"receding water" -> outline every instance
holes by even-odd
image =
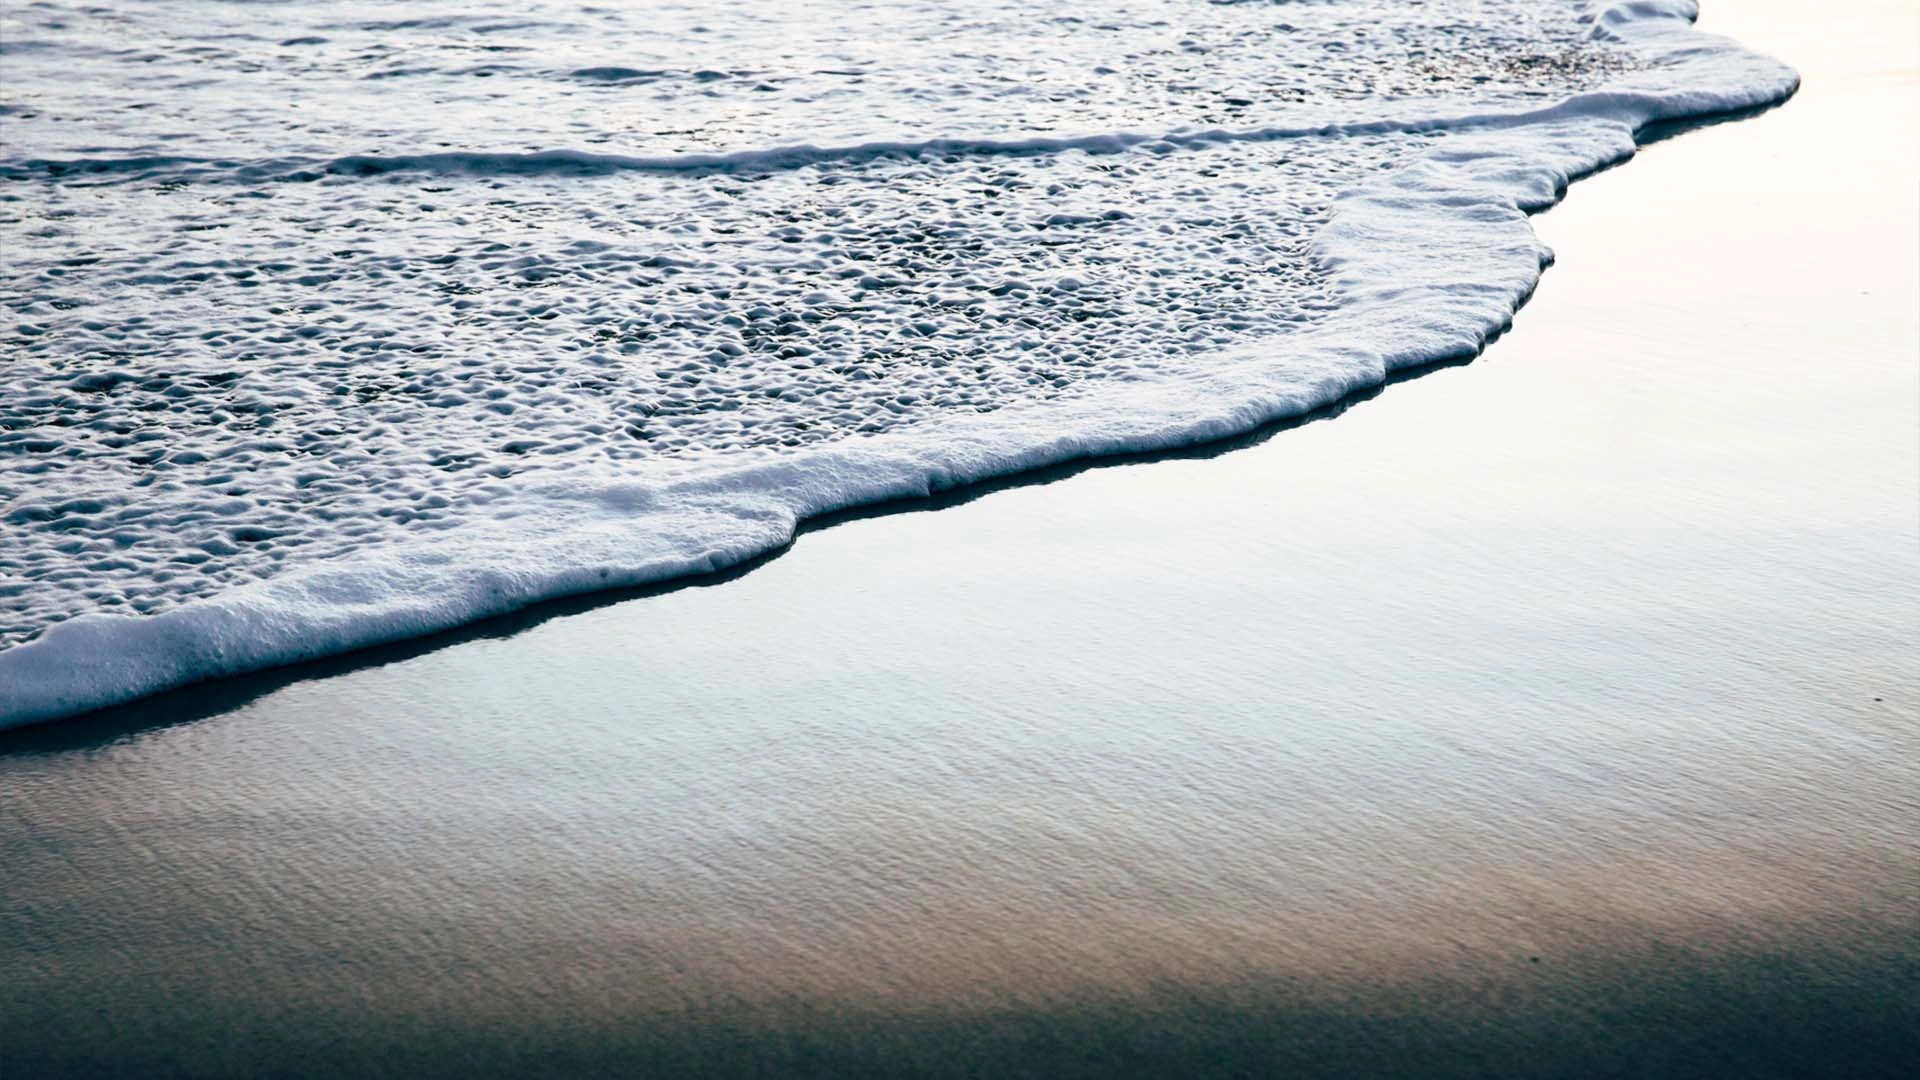
[[[57,718],[189,682],[425,633],[557,596],[713,569],[773,549],[816,514],[1100,453],[1160,449],[1241,432],[1375,386],[1396,370],[1476,350],[1532,289],[1544,256],[1524,222],[1574,176],[1624,156],[1646,122],[1779,101],[1794,88],[1790,69],[1687,27],[1686,5],[1490,0],[1025,5],[973,0],[928,4],[354,5],[306,0],[260,7],[222,2],[22,5],[6,12],[0,234],[9,257],[0,305],[0,725]]]

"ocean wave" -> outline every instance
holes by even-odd
[[[777,313],[766,303],[764,355],[792,365],[792,379],[741,383],[718,397],[699,399],[701,382],[737,376],[739,356],[721,350],[686,370],[684,423],[622,437],[629,456],[556,453],[552,468],[511,465],[566,429],[525,417],[573,415],[581,401],[526,364],[533,390],[448,388],[399,361],[379,382],[354,382],[383,351],[340,338],[337,380],[288,383],[249,399],[243,369],[227,372],[220,339],[137,383],[74,372],[37,398],[60,410],[98,400],[103,444],[138,433],[112,434],[127,408],[211,408],[227,431],[169,496],[175,529],[219,525],[190,565],[253,567],[248,574],[140,615],[85,612],[54,620],[0,654],[0,725],[55,719],[190,683],[431,633],[552,598],[721,569],[784,546],[804,519],[850,507],[914,496],[1070,460],[1184,446],[1232,436],[1378,386],[1392,371],[1475,352],[1509,321],[1551,259],[1525,221],[1577,177],[1630,156],[1645,125],[1779,102],[1797,86],[1790,69],[1690,28],[1691,4],[1640,2],[1591,10],[1586,22],[1639,61],[1631,72],[1543,104],[1297,129],[1271,126],[1150,135],[899,141],[655,158],[564,152],[349,155],[270,167],[332,175],[606,176],[627,173],[750,173],[827,162],[851,167],[908,158],[928,173],[882,171],[867,178],[876,194],[924,183],[928,207],[956,184],[946,159],[1095,152],[1142,162],[1142,177],[1105,190],[1099,172],[1072,174],[1085,191],[1141,189],[1184,198],[1200,168],[1330,187],[1294,196],[1303,222],[1296,268],[1250,284],[1262,304],[1303,304],[1297,323],[1254,326],[1253,309],[1206,307],[1187,359],[1166,357],[1188,300],[1117,295],[1178,268],[1152,267],[1096,285],[1059,272],[1042,281],[973,281],[968,260],[991,266],[994,246],[1066,229],[1102,261],[1175,245],[1177,201],[1109,220],[1098,204],[1007,225],[891,226],[882,248],[869,227],[852,250],[925,263],[912,280],[849,265],[846,292],[811,301],[817,256],[776,257],[824,226],[810,222],[769,237],[721,283],[697,282],[678,320],[757,333],[756,295],[744,282],[797,274]],[[836,375],[854,425],[812,438],[829,417],[779,394],[821,387],[811,367],[834,317],[903,311],[898,350],[943,339],[937,304],[886,307],[893,292],[936,293],[954,291],[958,341],[1005,328],[1005,355],[1051,347],[1022,326],[1057,326],[1054,361],[1010,363],[998,352],[956,382],[953,344],[919,355],[908,392],[868,395],[855,364]],[[371,432],[359,458],[350,432],[305,448],[260,420],[308,408],[322,386],[350,401],[409,395],[521,431],[491,466],[460,473],[458,454],[421,446],[416,468]],[[309,561],[248,558],[249,545],[271,547],[275,529],[254,520],[246,470],[269,458],[293,491],[350,483],[356,471],[385,469],[410,499],[402,516],[361,517],[345,487],[318,506],[373,539]],[[140,532],[153,486],[112,498],[67,498],[43,479],[64,445],[0,415],[21,465],[7,482],[14,529],[58,559],[64,536]],[[603,240],[579,239],[574,273],[592,286],[615,277],[636,289],[681,269],[666,251],[611,262]],[[1188,214],[1221,253],[1177,274],[1236,274],[1239,244],[1258,223],[1250,202],[1243,221]],[[555,266],[502,259],[491,269],[531,296]],[[292,324],[260,338],[295,355],[333,330]],[[254,267],[170,265],[163,287],[176,288]],[[1295,141],[1345,165],[1285,172]],[[679,257],[696,277],[728,239],[708,237]],[[1111,372],[1085,358],[1145,344],[1146,350]],[[1147,166],[1162,145],[1197,162],[1156,174]],[[317,267],[290,267],[312,291],[344,281]],[[1039,298],[989,324],[985,299]],[[129,476],[166,462],[126,442]],[[727,417],[748,399],[771,402],[745,425]],[[154,169],[269,167],[169,160]],[[1009,177],[1006,192],[1045,184],[1050,173]],[[788,188],[754,212],[817,196]],[[368,215],[383,205],[351,199],[334,211]],[[535,325],[548,311],[540,300],[513,309]],[[744,199],[753,189],[720,187],[701,199]],[[1046,244],[1019,253],[1021,266],[1052,256]],[[443,481],[459,505],[427,506]],[[356,273],[388,274],[378,259],[359,257]],[[300,472],[331,454],[345,471]],[[957,249],[951,272],[936,266],[942,243]],[[1267,244],[1284,263],[1291,239],[1277,234]],[[110,551],[135,576],[157,573]],[[672,414],[669,392],[646,417]],[[289,529],[306,519],[293,495]],[[430,443],[431,429],[395,436]],[[209,407],[206,387],[228,387]],[[1122,328],[1102,338],[1100,319]]]

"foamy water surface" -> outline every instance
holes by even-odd
[[[57,717],[191,681],[428,632],[564,594],[718,568],[780,546],[804,517],[1091,454],[1164,447],[1232,434],[1378,384],[1392,369],[1473,351],[1513,313],[1549,258],[1524,221],[1580,174],[1632,153],[1634,130],[1651,121],[1764,104],[1793,90],[1789,69],[1692,30],[1687,3],[1385,2],[1014,4],[952,0],[937,4],[234,4],[16,5],[0,16],[0,350],[0,725]]]

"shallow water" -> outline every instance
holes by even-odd
[[[0,416],[0,725],[57,718],[171,686],[423,633],[559,595],[716,568],[780,546],[806,516],[1097,453],[1164,448],[1231,434],[1377,384],[1395,369],[1475,350],[1531,289],[1543,258],[1523,219],[1574,176],[1631,152],[1631,129],[1652,120],[1780,100],[1794,76],[1774,62],[1686,30],[1686,5],[1478,0],[1232,4],[1155,0],[1081,7],[957,1],[933,6],[637,5],[395,10],[337,3],[32,5],[7,14],[0,241],[8,249]]]
[[[840,524],[734,581],[526,622],[322,678],[227,684],[98,719],[14,733],[0,747],[0,1038],[30,1069],[433,1074],[580,1072],[1021,1075],[1897,1075],[1916,1049],[1920,682],[1920,335],[1914,145],[1917,88],[1911,11],[1899,5],[1814,25],[1783,3],[1721,14],[1724,29],[1798,61],[1807,89],[1783,110],[1656,145],[1537,222],[1562,256],[1539,295],[1481,362],[1400,384],[1340,415],[1220,456],[1104,469],[947,508]]]

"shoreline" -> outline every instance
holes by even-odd
[[[62,1074],[713,1075],[1895,1076],[1920,1050],[1920,866],[1911,843],[1920,806],[1920,382],[1918,149],[1884,134],[1920,123],[1920,77],[1887,19],[1805,22],[1784,3],[1739,14],[1805,54],[1806,87],[1790,108],[1659,144],[1535,223],[1563,255],[1554,276],[1486,356],[1253,440],[929,500],[941,513],[853,513],[717,588],[677,587],[628,603],[585,599],[434,640],[0,735],[0,959],[0,1041],[27,1072]],[[1887,52],[1903,58],[1898,79],[1855,77]]]
[[[1532,295],[1549,260],[1528,221],[1563,198],[1572,183],[1633,158],[1642,129],[1668,123],[1682,126],[1779,105],[1798,89],[1798,76],[1766,56],[1694,30],[1681,5],[1610,18],[1613,36],[1651,59],[1693,69],[1684,88],[1626,80],[1525,115],[1562,117],[1546,145],[1515,149],[1496,137],[1502,126],[1461,128],[1451,153],[1421,155],[1383,177],[1343,193],[1314,243],[1348,300],[1324,326],[1265,346],[1289,352],[1289,366],[1263,362],[1261,345],[1227,352],[1208,370],[1148,386],[1064,399],[1018,413],[946,417],[920,425],[914,438],[885,435],[744,465],[653,478],[550,476],[534,489],[555,497],[538,518],[570,521],[564,528],[467,529],[454,540],[404,545],[331,565],[304,568],[135,619],[94,613],[55,623],[33,639],[0,652],[0,728],[70,719],[168,690],[438,634],[553,600],[713,574],[790,548],[809,519],[865,505],[873,507],[1082,460],[1194,446],[1241,436],[1331,406],[1361,390],[1378,390],[1392,372],[1478,356]],[[1446,258],[1437,258],[1429,228],[1443,223]],[[646,529],[635,529],[635,505],[646,508]]]
[[[850,506],[802,519],[785,543],[721,568],[635,584],[548,597],[511,611],[425,633],[292,662],[168,687],[144,696],[82,712],[0,728],[0,751],[93,743],[127,732],[214,716],[291,683],[334,676],[389,664],[473,640],[509,637],[555,619],[686,590],[712,588],[737,579],[793,552],[804,537],[854,522],[900,514],[934,513],[1011,489],[1052,485],[1094,470],[1177,461],[1204,460],[1254,447],[1301,426],[1333,420],[1402,384],[1475,363],[1513,328],[1511,322],[1492,331],[1480,349],[1393,370],[1380,382],[1294,416],[1270,420],[1242,433],[1162,449],[1089,455],[915,495]],[[1790,103],[1790,97],[1782,102],[1676,120],[1655,121],[1635,131],[1636,151],[1706,128],[1757,119]],[[1572,180],[1574,184],[1632,163],[1630,158],[1604,164]],[[1556,209],[1559,202],[1528,212],[1529,219]],[[1534,298],[1529,290],[1513,313],[1518,316]]]

